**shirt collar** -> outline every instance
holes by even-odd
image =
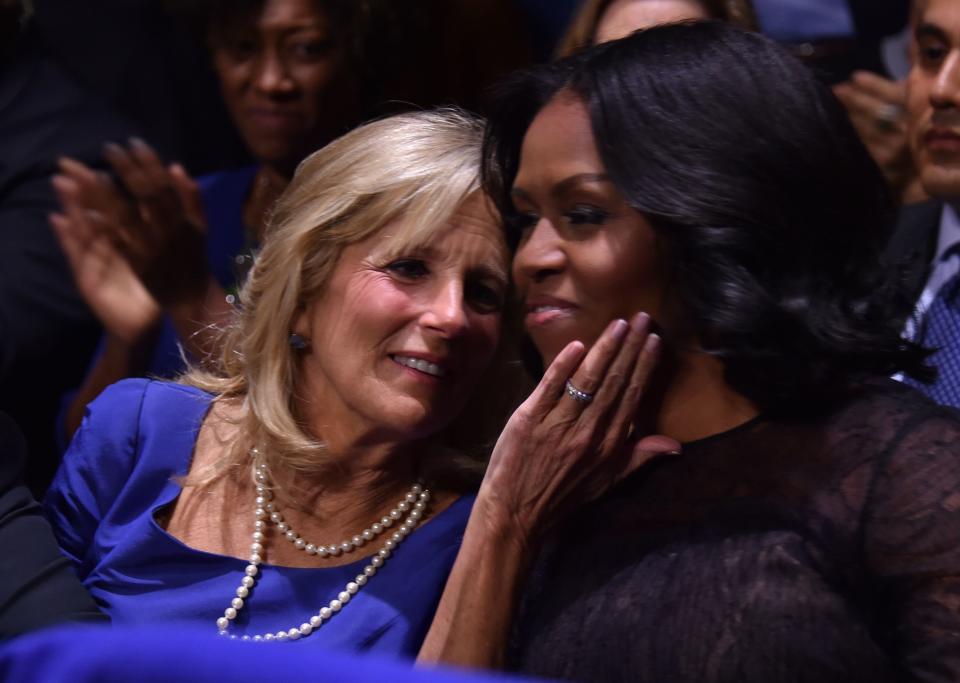
[[[944,204],[940,222],[937,247],[933,263],[937,263],[956,252],[955,248],[960,242],[960,218],[954,208],[949,204]]]

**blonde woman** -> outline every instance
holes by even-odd
[[[758,26],[751,0],[584,0],[558,48],[558,56],[564,57],[590,45],[624,37],[634,31],[660,24],[691,20],[721,20],[749,30],[756,30]]]
[[[484,382],[508,398],[499,355],[509,256],[501,229],[478,186],[482,125],[460,112],[439,111],[400,115],[360,127],[306,159],[274,209],[265,245],[241,294],[239,316],[225,339],[222,360],[214,371],[194,370],[177,383],[129,379],[111,387],[91,404],[45,502],[62,547],[96,601],[116,624],[183,623],[244,640],[306,640],[338,649],[414,654],[429,624],[470,510],[469,474],[477,465],[468,449],[485,443],[482,414],[502,424]],[[473,396],[484,405],[460,425],[454,420]]]

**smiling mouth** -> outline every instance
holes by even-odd
[[[392,360],[399,364],[429,375],[436,377],[443,377],[446,373],[445,369],[438,365],[422,359],[407,356],[390,354]]]

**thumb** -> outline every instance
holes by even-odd
[[[681,444],[675,439],[661,435],[651,435],[641,439],[633,446],[625,472],[625,474],[633,472],[649,462],[660,457],[669,457],[679,455],[682,450]]]
[[[206,232],[206,222],[202,202],[197,184],[190,176],[182,165],[178,163],[170,164],[169,170],[173,185],[184,211],[186,217],[190,224],[196,227],[199,232]]]

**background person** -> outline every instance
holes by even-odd
[[[960,282],[960,220],[957,216],[957,203],[960,199],[960,7],[948,0],[918,0],[914,11],[910,71],[907,81],[907,108],[910,146],[923,188],[935,201],[905,208],[888,249],[891,259],[904,261],[905,284],[916,303],[912,317],[907,322],[907,336],[938,350],[930,359],[939,372],[936,381],[930,384],[911,382],[938,402],[960,408],[960,310],[957,305]]]

